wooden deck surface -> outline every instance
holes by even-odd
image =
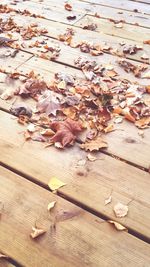
[[[105,139],[108,143],[108,149],[96,152],[97,161],[87,161],[87,152],[81,150],[78,143],[69,148],[59,150],[53,146],[45,148],[41,142],[25,141],[23,133],[26,129],[25,125],[17,123],[17,117],[10,113],[10,109],[14,103],[22,101],[35,108],[35,99],[22,99],[18,97],[5,100],[0,97],[0,267],[13,267],[17,266],[34,267],[117,267],[150,267],[150,261],[150,162],[150,127],[140,130],[132,123],[127,120],[115,125],[116,130],[106,134]],[[121,43],[144,47],[136,53],[126,54],[126,60],[134,65],[145,64],[150,70],[150,43],[144,45],[143,41],[150,40],[150,0],[69,0],[74,12],[66,11],[64,7],[66,2],[61,0],[3,0],[0,4],[0,21],[11,17],[19,27],[36,24],[40,27],[45,28],[47,32],[28,40],[23,41],[20,33],[15,31],[10,32],[19,48],[15,57],[8,56],[4,58],[2,54],[7,54],[8,47],[0,45],[0,95],[9,90],[15,90],[23,81],[16,79],[10,82],[8,76],[13,73],[18,73],[23,78],[33,71],[48,83],[53,79],[55,73],[62,72],[74,75],[79,78],[83,78],[83,73],[75,64],[75,60],[80,56],[86,56],[78,48],[69,46],[59,40],[59,35],[64,34],[67,28],[72,28],[74,32],[74,43],[89,41],[101,45],[107,45],[114,49],[120,49]],[[86,54],[87,59],[92,59],[101,64],[107,65],[112,64],[121,78],[150,88],[150,78],[135,77],[131,72],[126,72],[116,63],[121,57],[109,50],[96,57]],[[37,41],[42,41],[44,37],[49,44],[58,45],[61,49],[60,55],[53,60],[43,58],[41,48],[31,45]],[[120,218],[115,215],[113,208],[119,202],[128,205],[129,210],[127,216]],[[53,176],[67,184],[56,191],[51,191],[48,184]],[[45,234],[33,240],[30,235],[33,226],[46,230]],[[119,231],[108,221],[119,222],[127,230]],[[83,29],[84,26],[92,23],[98,25],[94,31]],[[50,213],[46,208],[51,201],[56,201],[56,205]],[[118,21],[122,20],[123,27],[115,27],[113,20]],[[77,17],[73,20],[68,20],[67,16],[73,13]],[[105,201],[111,194],[112,202],[105,206]],[[9,9],[9,13],[1,12],[5,4]],[[149,59],[145,61],[143,54],[148,55]],[[13,52],[15,47],[8,48]],[[1,32],[0,37],[4,36]]]

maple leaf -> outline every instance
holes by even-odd
[[[88,151],[97,151],[102,148],[107,148],[108,146],[107,142],[104,140],[103,140],[101,136],[98,136],[98,137],[90,141],[85,142],[85,143],[80,145],[81,148],[86,150],[86,151],[90,150]]]
[[[50,126],[52,130],[54,130],[56,132],[54,136],[51,139],[52,142],[60,142],[62,145],[64,147],[69,144],[71,144],[74,140],[75,142],[76,136],[77,134],[82,131],[82,128],[80,123],[69,118],[64,121],[56,121],[52,122]]]
[[[56,116],[56,112],[61,109],[61,107],[59,103],[59,101],[55,94],[50,91],[45,91],[44,94],[39,97],[38,102],[36,107],[38,111],[40,111],[42,113],[46,113],[47,115],[54,114],[52,115]]]
[[[47,87],[46,83],[42,80],[41,81],[37,79],[34,79],[30,78],[32,79],[28,79],[24,84],[20,86],[16,92],[16,94],[25,96],[29,96],[30,95],[34,97],[35,96],[39,93],[40,93],[47,88]]]

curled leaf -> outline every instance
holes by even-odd
[[[33,239],[34,239],[44,234],[45,232],[46,234],[46,230],[40,229],[36,227],[32,227],[32,231],[30,235]]]
[[[48,210],[49,211],[53,209],[56,203],[56,201],[53,201],[49,203],[47,208]]]
[[[109,204],[110,202],[111,204],[112,198],[111,194],[106,200],[105,198],[105,205]]]
[[[127,228],[125,227],[119,223],[111,220],[108,220],[109,223],[113,224],[118,231],[123,231],[123,230],[127,231]]]
[[[52,177],[49,182],[48,184],[49,188],[53,191],[59,189],[61,187],[66,185],[67,184],[63,182],[55,177]]]

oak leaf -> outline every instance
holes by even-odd
[[[102,148],[107,148],[108,146],[107,141],[103,140],[104,139],[100,136],[98,136],[98,137],[90,141],[88,141],[80,145],[80,147],[86,151],[97,151],[101,149]]]

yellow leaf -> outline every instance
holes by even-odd
[[[54,207],[56,203],[56,201],[53,201],[49,203],[47,208],[48,210],[49,211],[54,208]]]
[[[52,177],[49,182],[48,184],[49,188],[53,191],[58,189],[63,186],[66,185],[65,183],[54,177]]]
[[[125,227],[119,223],[111,220],[108,220],[109,223],[113,224],[118,231],[123,231],[124,230],[128,231],[126,227]]]

